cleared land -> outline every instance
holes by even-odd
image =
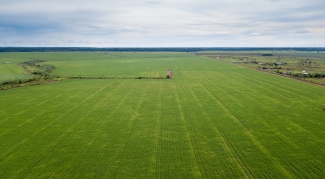
[[[125,53],[126,58],[112,57],[117,54],[109,55],[102,53],[29,53],[30,58],[41,58],[56,66],[55,74],[68,75],[73,71],[87,75],[131,75],[167,75],[168,68],[173,70],[174,79],[163,80],[111,79],[86,79],[66,80],[51,84],[19,88],[0,92],[0,143],[0,175],[4,178],[323,178],[325,174],[325,114],[322,109],[325,103],[325,91],[322,87],[244,68],[219,61],[187,54],[173,53]],[[20,56],[24,54],[10,54]]]

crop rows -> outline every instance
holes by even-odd
[[[325,129],[323,106],[325,98],[324,88],[317,86],[254,71],[205,58],[175,53],[122,53],[96,53],[92,55],[88,53],[62,53],[53,58],[53,53],[43,54],[27,54],[32,58],[43,58],[57,64],[57,73],[69,74],[70,67],[77,73],[84,71],[85,75],[95,75],[108,69],[106,74],[144,74],[148,76],[167,73],[167,69],[172,69],[175,78],[170,80],[131,80],[127,79],[77,80],[66,80],[51,84],[14,89],[0,92],[0,143],[0,175],[4,178],[321,178],[325,176]],[[102,67],[97,72],[93,69],[96,65]],[[23,54],[14,54],[21,59]]]

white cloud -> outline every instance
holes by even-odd
[[[71,0],[67,1],[61,0],[52,1],[46,0],[41,1],[37,0],[0,0],[0,46],[105,46],[109,47],[120,46],[240,46],[325,46],[324,40],[317,40],[325,36],[325,10],[325,2],[318,0],[307,1],[303,0],[228,0],[224,1],[208,0],[167,0],[163,1],[151,0],[132,1],[128,0],[122,1],[95,1]]]

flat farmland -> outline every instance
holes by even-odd
[[[0,83],[7,81],[21,79],[26,79],[31,77],[32,76],[28,75],[14,63],[16,62],[9,59],[1,59],[0,57]]]
[[[65,80],[50,84],[0,91],[0,177],[5,178],[325,178],[325,114],[323,109],[325,102],[325,91],[323,87],[252,70],[219,61],[184,53],[121,53],[110,53],[29,53],[26,58],[45,59],[46,63],[56,65],[53,74],[65,76],[69,74],[95,76],[146,76],[167,75],[167,69],[173,69],[174,79],[85,79]],[[23,59],[25,54],[4,54],[9,57]]]

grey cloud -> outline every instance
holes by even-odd
[[[148,1],[144,3],[154,5],[159,5],[163,3],[159,1]]]
[[[307,2],[303,0],[259,0],[229,0],[225,1],[203,0],[181,0],[175,1],[169,0],[161,1],[155,0],[127,1],[92,1],[72,0],[66,1],[60,0],[52,1],[46,0],[42,1],[34,0],[16,0],[8,1],[0,0],[0,39],[0,45],[13,45],[18,44],[33,45],[88,46],[189,46],[231,46],[246,45],[250,46],[295,45],[298,41],[307,44],[321,44],[325,47],[325,42],[316,40],[325,36],[324,28],[325,4],[322,0],[311,0]],[[286,38],[284,43],[278,42]]]

